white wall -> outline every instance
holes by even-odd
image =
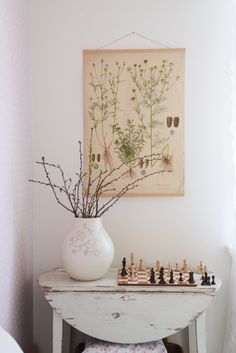
[[[30,109],[30,83],[29,30],[29,5],[27,0],[1,0],[0,5],[0,115],[0,238],[0,325],[11,333],[25,351],[32,344],[33,328],[32,310],[33,306],[33,291],[32,287],[33,277],[32,252],[32,188],[28,181],[32,168],[32,129]]]
[[[143,256],[146,261],[151,263],[158,257],[162,260],[175,262],[187,257],[193,264],[202,260],[223,279],[223,286],[207,315],[208,353],[221,353],[223,344],[228,287],[228,277],[230,262],[226,247],[231,238],[233,226],[231,140],[230,130],[231,112],[230,101],[231,91],[230,76],[231,34],[233,1],[209,0],[202,2],[191,0],[150,0],[145,2],[134,0],[119,1],[109,0],[69,0],[34,0],[32,4],[33,105],[34,131],[34,155],[35,161],[44,155],[53,161],[61,161],[69,175],[77,168],[77,141],[82,138],[83,119],[82,114],[82,50],[86,48],[97,48],[129,32],[136,31],[172,47],[186,47],[185,136],[185,196],[178,198],[169,197],[137,198],[123,198],[104,218],[104,223],[115,244],[115,264],[120,263],[121,258],[133,251],[137,257]],[[49,191],[35,184],[34,193],[35,198],[34,213],[34,271],[35,281],[41,272],[60,265],[60,245],[64,236],[73,223],[73,218],[57,205]],[[50,349],[50,339],[51,311],[35,282],[34,292],[34,309],[35,319],[34,336],[41,349],[41,353],[48,353]],[[130,36],[112,48],[133,48],[151,47],[155,45],[137,37]],[[35,177],[40,177],[39,169],[35,169]]]

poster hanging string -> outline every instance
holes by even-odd
[[[139,33],[135,32],[130,32],[108,43],[98,48],[98,50],[104,49],[112,44],[122,40],[132,35],[135,35],[146,40],[168,49],[170,49],[172,48],[158,41],[154,40]]]

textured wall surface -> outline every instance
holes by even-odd
[[[13,336],[24,349],[32,345],[32,211],[31,187],[28,182],[32,160],[31,134],[30,97],[30,80],[28,40],[29,33],[28,0],[1,0],[0,5],[0,119],[1,124],[0,133],[0,325],[10,332]]]
[[[124,1],[106,0],[95,1],[91,0],[33,0],[32,5],[33,95],[34,141],[34,160],[39,159],[43,154],[51,161],[59,162],[65,167],[66,174],[73,175],[78,163],[77,140],[83,136],[82,95],[82,49],[98,48],[130,32],[135,31],[171,47],[186,47],[185,116],[185,197],[124,198],[104,216],[103,221],[105,227],[112,237],[115,247],[115,264],[120,263],[123,256],[128,256],[132,250],[137,257],[143,257],[145,262],[153,263],[159,256],[161,261],[179,262],[184,257],[194,264],[201,260],[205,263],[223,279],[224,284],[213,304],[207,312],[207,353],[222,353],[226,314],[230,260],[226,247],[233,233],[233,170],[230,126],[231,122],[231,95],[230,68],[232,36],[232,14],[233,0],[208,0],[201,2],[190,0],[152,0],[146,1],[128,0]],[[72,225],[74,219],[56,203],[49,191],[36,184],[34,190],[35,201],[34,228],[34,275],[36,280],[40,272],[61,265],[60,245],[64,236]],[[50,339],[51,311],[36,284],[34,288],[35,339],[42,349],[42,353],[50,352]],[[154,47],[155,44],[134,36],[130,36],[120,42],[115,43],[108,48]],[[36,177],[40,177],[39,167],[34,172]]]

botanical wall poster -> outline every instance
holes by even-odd
[[[127,195],[183,195],[184,191],[184,89],[185,49],[136,49],[134,50],[84,50],[84,139],[85,155],[88,155],[90,145],[94,177],[98,176],[100,170],[111,170],[122,165],[124,172],[119,180],[114,180],[112,189],[125,185],[133,180],[142,178],[138,187],[130,190]],[[159,172],[147,178],[144,176],[155,171]],[[108,189],[108,193],[112,195],[112,190]],[[84,162],[88,165],[88,159]],[[92,143],[90,144],[92,132]]]

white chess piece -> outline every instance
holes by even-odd
[[[131,265],[131,280],[135,280],[135,266],[133,265]]]
[[[143,263],[143,259],[140,259],[139,266],[139,271],[144,271]]]
[[[134,266],[134,255],[135,254],[131,253],[130,258],[130,269],[133,264]]]
[[[156,272],[158,272],[159,274],[160,268],[160,262],[158,259],[156,262]]]

